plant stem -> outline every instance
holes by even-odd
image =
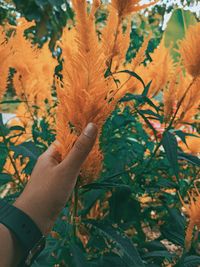
[[[179,102],[177,106],[177,108],[172,118],[172,119],[169,124],[167,128],[166,129],[167,132],[172,126],[174,122],[174,120],[175,120],[179,110],[180,110],[180,108],[187,94],[192,86],[195,82],[197,78],[196,77],[194,78],[193,79],[186,90]]]
[[[78,204],[78,184],[76,184],[74,191],[74,196],[73,194],[74,201],[73,212],[72,217],[73,227],[73,231],[74,239],[76,239],[77,231],[77,227],[76,223],[77,224],[76,220],[77,220]]]
[[[7,141],[5,136],[2,131],[3,142],[4,140],[4,145],[5,145],[8,152],[8,156],[13,167],[15,172],[15,174],[17,178],[17,179],[22,186],[24,187],[23,181],[22,181],[18,170],[16,166],[15,162],[12,157],[10,153],[10,149],[9,149]]]

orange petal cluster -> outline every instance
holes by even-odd
[[[112,0],[112,6],[117,10],[119,17],[123,17],[128,15],[134,12],[136,12],[140,10],[148,7],[156,3],[156,1],[146,4],[140,5],[141,0]]]
[[[122,23],[119,17],[119,13],[113,8],[114,0],[110,9],[110,14],[106,25],[103,31],[101,40],[99,40],[95,27],[94,15],[100,5],[100,1],[94,1],[90,13],[87,12],[87,4],[85,0],[73,0],[72,2],[76,15],[76,27],[70,30],[65,30],[62,38],[61,45],[63,52],[63,61],[62,80],[57,80],[57,92],[59,103],[57,111],[57,138],[60,144],[58,149],[64,159],[77,137],[89,122],[94,122],[98,127],[100,132],[104,123],[114,109],[116,104],[125,92],[117,87],[112,77],[105,77],[105,73],[108,68],[116,70],[123,64],[125,55],[128,48],[130,35],[130,20],[128,20],[126,33],[124,34],[121,29]],[[102,155],[98,140],[84,165],[82,172],[85,172],[84,178],[88,180],[97,176],[101,168],[102,160]],[[71,40],[70,43],[66,44],[64,40]],[[128,13],[134,12],[132,8]]]
[[[187,31],[185,39],[181,42],[180,47],[180,53],[183,60],[184,65],[186,69],[191,76],[196,77],[200,75],[200,50],[199,46],[200,42],[200,22],[190,27],[189,27],[188,31]]]
[[[196,190],[190,193],[188,193],[189,197],[189,204],[186,204],[183,200],[180,195],[179,195],[184,208],[185,208],[186,211],[188,216],[189,216],[189,222],[186,233],[185,242],[185,246],[188,251],[190,249],[193,236],[193,232],[195,225],[199,231],[200,229],[200,193],[196,187]]]

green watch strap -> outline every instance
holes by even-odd
[[[35,258],[35,253],[38,252],[37,246],[39,246],[40,244],[39,251],[40,249],[39,253],[44,247],[45,243],[44,238],[40,230],[35,223],[29,216],[19,209],[14,206],[13,206],[1,199],[0,200],[0,223],[1,223],[7,227],[16,237],[19,241],[22,248],[25,256],[24,258],[26,261],[26,258],[30,257],[30,259]],[[20,267],[23,266],[27,266],[25,265],[20,265]],[[43,241],[41,244],[41,240]]]

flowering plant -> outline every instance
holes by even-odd
[[[54,52],[50,51],[47,43],[41,47],[31,42],[31,33],[26,31],[34,24],[20,18],[16,27],[6,25],[1,28],[1,37],[0,92],[2,113],[4,104],[17,104],[14,117],[4,123],[2,114],[0,118],[0,144],[1,150],[0,173],[0,195],[13,201],[18,196],[30,177],[31,172],[38,156],[57,138],[56,148],[62,159],[69,152],[75,141],[88,122],[95,122],[99,131],[97,141],[82,169],[73,195],[70,202],[63,211],[49,237],[45,251],[38,259],[34,266],[112,266],[130,267],[149,266],[198,266],[200,262],[197,249],[198,233],[200,226],[200,208],[198,182],[200,161],[198,157],[200,152],[198,109],[200,101],[200,59],[199,40],[200,24],[193,18],[184,36],[173,45],[173,37],[168,45],[170,23],[154,51],[150,51],[149,45],[154,32],[149,32],[134,57],[127,60],[127,52],[130,48],[132,26],[135,13],[157,3],[153,1],[143,6],[139,0],[112,0],[110,4],[102,5],[100,1],[96,0],[90,5],[84,0],[73,0],[74,20],[68,23],[56,45]],[[9,85],[14,88],[15,98],[9,101],[6,89]],[[102,12],[107,16],[102,20],[97,20]],[[174,14],[179,14],[180,10],[176,10]],[[189,15],[181,11],[182,16]]]

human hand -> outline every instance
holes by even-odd
[[[44,235],[48,234],[61,210],[65,205],[71,194],[76,183],[81,166],[87,157],[93,146],[97,135],[97,129],[95,125],[91,123],[89,123],[74,145],[72,149],[65,159],[61,162],[59,162],[59,155],[56,151],[55,145],[51,145],[47,151],[39,157],[30,179],[23,192],[14,204],[18,208],[30,216],[38,226]]]

